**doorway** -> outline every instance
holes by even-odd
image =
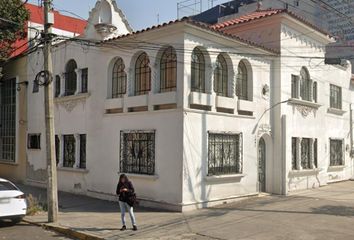
[[[266,192],[266,150],[266,143],[263,137],[261,138],[260,138],[258,146],[258,176],[259,192]]]

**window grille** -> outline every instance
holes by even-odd
[[[147,94],[150,92],[151,88],[151,74],[150,61],[148,56],[146,53],[142,53],[138,58],[136,62],[135,71],[135,96]]]
[[[299,138],[293,137],[292,140],[292,169],[295,170],[306,169],[310,169],[317,168],[318,166],[318,148],[317,144],[318,142],[316,138],[310,139],[312,138]]]
[[[28,136],[27,145],[28,149],[41,149],[41,135],[39,134],[28,134]]]
[[[236,86],[236,94],[240,100],[248,100],[248,77],[247,68],[244,62],[242,61],[241,61],[238,66],[238,70]]]
[[[218,55],[217,59],[214,72],[214,90],[218,96],[228,96],[228,70],[227,63],[223,55],[221,54]]]
[[[60,159],[60,139],[58,135],[55,135],[55,149],[56,153],[55,151],[56,159],[56,163],[58,166]]]
[[[301,143],[301,163],[302,169],[311,169],[311,151],[310,153],[311,148],[310,143],[311,145],[311,139],[307,138],[302,138]]]
[[[202,52],[199,48],[195,48],[193,51],[192,55],[191,70],[191,83],[192,87],[191,87],[193,92],[200,92],[205,93],[206,89],[205,88],[205,60],[204,56]]]
[[[86,169],[86,134],[81,134],[80,137],[80,163],[79,168],[84,169]]]
[[[74,60],[70,60],[67,64],[66,66],[65,81],[65,96],[73,95],[76,93],[77,87],[77,76],[76,72],[77,66],[76,62]]]
[[[304,66],[301,70],[300,75],[300,95],[302,100],[311,101],[310,96],[311,82],[308,71],[307,70]]]
[[[292,169],[294,170],[299,169],[298,164],[298,158],[297,154],[298,150],[297,143],[297,138],[294,138],[293,136],[292,141]]]
[[[76,144],[74,135],[65,135],[63,136],[64,144],[64,156],[63,167],[66,167],[71,168],[74,166],[76,157],[75,155],[76,153]]]
[[[318,140],[316,139],[314,140],[314,144],[313,148],[314,146],[313,152],[314,150],[314,167],[317,168],[318,168]]]
[[[149,175],[155,175],[155,132],[153,131],[145,132],[147,131],[133,131],[129,132],[121,131],[121,140],[120,167],[120,171],[126,173],[142,174]]]
[[[216,175],[231,174],[235,174],[242,173],[242,134],[219,134],[209,133],[208,146],[208,176]]]
[[[3,81],[2,80],[1,87],[1,93],[0,100],[1,98],[0,107],[0,148],[1,160],[9,162],[15,162],[16,144],[16,79],[12,79]]]
[[[160,91],[163,92],[174,91],[176,90],[177,80],[177,58],[175,49],[172,47],[168,47],[164,52],[162,55],[160,65]]]
[[[342,109],[342,89],[339,87],[331,84],[330,87],[330,107],[333,108],[338,109]]]
[[[330,166],[340,166],[344,165],[343,152],[343,140],[339,140],[331,139],[330,142]]]
[[[59,75],[56,75],[55,78],[55,97],[59,97],[61,92],[61,79]]]
[[[81,70],[81,93],[87,93],[88,91],[88,68],[85,68]]]
[[[112,98],[122,98],[126,93],[127,79],[127,75],[125,71],[125,66],[124,62],[122,58],[118,58],[115,62],[113,67],[112,76]]]

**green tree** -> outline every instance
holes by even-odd
[[[14,44],[17,40],[25,39],[27,36],[27,29],[26,24],[29,18],[29,13],[25,6],[23,1],[19,0],[0,0],[0,68],[9,58],[15,49]]]

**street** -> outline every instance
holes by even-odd
[[[64,237],[53,232],[47,231],[43,229],[40,227],[32,225],[22,222],[21,223],[14,226],[11,223],[3,221],[0,221],[0,239],[3,240],[35,240],[39,239],[42,240],[65,240],[70,239],[65,237]]]

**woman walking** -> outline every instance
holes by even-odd
[[[133,210],[133,206],[135,201],[135,193],[134,188],[132,184],[128,179],[128,178],[125,174],[121,174],[119,178],[119,182],[118,183],[116,192],[119,197],[119,206],[120,206],[122,226],[121,231],[127,230],[126,226],[125,217],[126,210],[128,210],[130,216],[131,222],[133,226],[133,230],[136,231],[137,227],[135,218]]]

